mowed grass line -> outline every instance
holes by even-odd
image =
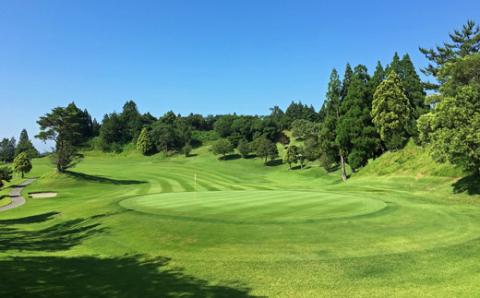
[[[337,173],[328,174],[313,163],[308,170],[289,171],[286,166],[264,167],[260,159],[220,161],[203,147],[196,150],[197,156],[164,158],[158,156],[144,157],[134,154],[122,156],[87,151],[85,159],[72,171],[91,176],[87,179],[57,174],[46,159],[34,160],[34,175],[41,177],[24,191],[57,191],[59,197],[39,200],[28,199],[24,206],[0,215],[0,229],[15,229],[0,236],[0,267],[9,269],[0,273],[0,279],[8,282],[10,287],[0,287],[0,295],[7,297],[20,292],[25,296],[48,296],[47,286],[35,286],[39,277],[56,287],[63,285],[64,289],[89,286],[89,290],[103,291],[93,283],[92,279],[125,295],[134,293],[122,286],[126,281],[111,274],[99,274],[98,268],[112,260],[117,260],[101,272],[122,272],[130,284],[145,286],[147,294],[160,293],[173,285],[177,294],[195,296],[193,289],[208,288],[205,284],[191,284],[182,279],[158,275],[159,270],[180,271],[194,281],[203,280],[209,285],[225,286],[214,292],[197,292],[196,296],[231,297],[233,289],[248,288],[238,296],[259,295],[279,297],[381,297],[393,295],[399,297],[434,296],[474,297],[480,290],[480,278],[476,264],[480,261],[480,205],[471,196],[451,194],[451,178],[429,176],[375,176],[355,175],[346,183],[341,183]],[[153,259],[167,257],[167,264],[154,266],[155,270],[144,272],[143,266]],[[81,258],[91,258],[86,267],[72,262]],[[124,204],[143,202],[135,207],[139,212],[123,208]],[[32,256],[49,259],[50,266],[32,260]],[[59,274],[44,274],[35,268],[51,268]],[[75,272],[75,278],[64,282],[69,273]],[[10,265],[13,256],[19,269]],[[375,161],[375,167],[381,167],[381,158]],[[124,264],[126,256],[135,260]]]

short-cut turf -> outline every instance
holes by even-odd
[[[219,161],[204,148],[200,148],[192,158],[177,157],[165,159],[160,156],[144,157],[129,153],[120,155],[87,152],[85,159],[69,174],[56,174],[46,159],[34,160],[34,176],[42,176],[24,192],[55,191],[59,196],[40,200],[28,199],[24,206],[0,214],[0,295],[5,297],[20,293],[24,296],[92,296],[246,297],[250,295],[297,297],[455,296],[472,297],[480,292],[480,276],[477,265],[480,261],[480,207],[478,197],[452,193],[453,178],[413,172],[378,176],[371,174],[368,168],[345,183],[339,180],[338,173],[328,174],[316,165],[304,170],[288,170],[286,165],[265,167],[260,159],[238,159]],[[387,162],[392,167],[392,154],[372,162],[372,168]]]

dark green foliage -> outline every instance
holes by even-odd
[[[298,161],[298,147],[295,145],[291,145],[287,147],[285,151],[285,155],[284,159],[287,164],[288,162],[289,168],[290,169],[292,169],[292,164],[296,164]]]
[[[232,115],[226,115],[221,117],[215,122],[214,127],[215,131],[217,132],[220,137],[224,138],[230,136],[232,132],[232,125],[235,117]]]
[[[115,113],[111,113],[104,116],[100,130],[100,136],[102,149],[105,151],[114,151],[115,148],[121,148],[121,146],[129,141],[129,133],[127,128],[122,118],[119,114]]]
[[[385,79],[385,71],[380,61],[378,61],[377,64],[376,68],[372,77],[369,82],[370,88],[372,90],[372,94],[374,93],[376,89]]]
[[[291,127],[292,123],[296,120],[302,119],[305,120],[312,121],[312,122],[317,120],[318,116],[313,107],[312,105],[308,106],[300,102],[296,103],[297,102],[292,102],[288,107],[285,112],[285,117],[287,124],[287,125]]]
[[[412,130],[413,121],[412,108],[408,99],[403,90],[400,79],[393,70],[388,75],[387,79],[382,82],[376,89],[373,99],[372,110],[372,120],[378,131],[382,140],[388,149],[398,149],[404,146],[408,140]]]
[[[211,148],[212,152],[216,155],[222,155],[222,158],[225,159],[226,155],[229,153],[233,152],[234,147],[228,139],[222,138],[224,139],[220,139],[213,144]]]
[[[74,165],[79,156],[77,153],[77,147],[83,144],[86,139],[83,128],[84,128],[84,113],[76,107],[73,102],[66,107],[56,107],[49,113],[42,117],[36,122],[39,124],[41,132],[36,136],[43,141],[50,140],[56,142],[55,153],[53,156],[53,160],[56,165],[58,171],[63,172]]]
[[[12,171],[10,167],[0,167],[0,187],[3,187],[5,181],[8,182],[12,179]]]
[[[350,85],[353,75],[353,71],[349,63],[347,63],[344,74],[342,83],[341,96],[342,99],[346,97],[347,95],[348,89]]]
[[[15,171],[21,173],[21,177],[24,178],[24,174],[30,172],[32,168],[32,165],[28,155],[27,152],[21,152],[16,156],[14,160],[13,165]]]
[[[443,43],[443,46],[437,46],[434,48],[420,48],[420,50],[431,63],[421,71],[427,75],[437,76],[440,69],[449,62],[455,61],[456,59],[465,57],[480,52],[480,28],[474,21],[470,20],[459,30],[454,30],[454,32],[449,35],[450,41]],[[439,89],[439,84],[427,83],[426,86],[430,89]]]
[[[278,106],[275,106],[271,108],[270,109],[271,112],[269,116],[270,120],[272,120],[281,130],[289,128],[288,127],[288,122],[282,109]]]
[[[372,96],[369,86],[369,77],[366,67],[358,64],[355,68],[346,96],[342,101],[340,108],[340,112],[341,116],[337,125],[336,132],[337,133],[336,142],[339,144],[340,150],[346,154],[348,162],[353,169],[357,169],[367,164],[368,159],[377,155],[381,147],[380,139],[372,122],[370,117]]]
[[[252,149],[252,144],[249,142],[245,140],[241,140],[238,145],[237,148],[238,152],[242,155],[243,158],[245,158],[249,156],[253,150]]]
[[[136,139],[140,133],[143,126],[143,120],[142,116],[139,112],[136,103],[131,100],[125,103],[123,107],[122,113],[120,114],[120,118],[123,123],[125,127],[124,136],[125,140],[131,141]]]
[[[312,136],[316,136],[318,134],[319,126],[314,123],[308,120],[300,119],[296,119],[291,125],[292,136],[297,139],[302,140],[304,140]]]
[[[334,68],[331,73],[326,96],[322,109],[324,110],[324,118],[320,128],[319,135],[318,137],[320,150],[324,160],[330,161],[323,164],[328,167],[340,160],[339,155],[340,153],[338,144],[336,140],[336,129],[338,120],[340,117],[340,107],[342,88],[340,80],[337,72]]]
[[[278,150],[275,143],[265,137],[261,136],[263,137],[259,137],[254,140],[253,145],[255,149],[256,155],[263,158],[264,160],[264,164],[266,165],[269,158],[272,160],[278,157]]]
[[[16,140],[12,137],[11,139],[5,138],[0,142],[0,161],[7,163],[12,162],[15,156]]]
[[[38,156],[39,153],[33,145],[28,136],[27,130],[23,129],[20,135],[19,140],[15,149],[15,156],[19,156],[18,155],[23,152],[26,152],[29,158],[33,158]]]
[[[312,137],[305,140],[304,144],[303,153],[307,161],[313,161],[319,158],[321,154],[320,146],[318,138],[314,137]]]
[[[458,59],[456,62],[448,63],[438,70],[437,74],[441,83],[440,92],[436,97],[438,102],[433,111],[422,116],[418,122],[421,141],[432,144],[432,157],[439,161],[449,161],[453,164],[458,165],[476,175],[480,175],[480,81],[479,77],[480,71],[480,53]]]

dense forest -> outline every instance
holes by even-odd
[[[387,151],[399,150],[411,140],[420,145],[431,144],[432,156],[439,161],[448,161],[474,174],[480,174],[480,27],[470,20],[463,27],[449,35],[450,40],[434,48],[419,48],[430,63],[421,71],[434,82],[422,81],[409,55],[395,53],[390,63],[384,66],[379,61],[373,72],[369,72],[365,65],[346,65],[342,76],[335,68],[331,72],[326,97],[319,110],[299,102],[293,102],[284,110],[277,106],[272,107],[269,115],[210,115],[190,114],[184,116],[171,111],[158,118],[148,113],[142,114],[134,101],[127,101],[120,113],[113,112],[105,115],[100,123],[84,110],[71,103],[65,107],[57,107],[37,120],[41,131],[36,137],[42,140],[53,140],[56,145],[53,157],[58,170],[65,171],[79,160],[81,150],[92,149],[117,152],[123,151],[126,145],[131,144],[145,156],[162,152],[169,154],[181,153],[188,155],[192,149],[204,143],[212,144],[211,151],[224,158],[236,149],[245,158],[256,155],[266,162],[278,159],[277,143],[285,145],[285,156],[280,157],[290,165],[299,163],[302,168],[306,162],[318,160],[328,171],[340,167],[343,180],[347,179],[347,165],[354,172],[365,166],[371,158],[375,158]],[[21,133],[18,143],[13,139],[3,139],[0,144],[0,161],[11,162],[24,151],[30,158],[38,156],[25,130]]]

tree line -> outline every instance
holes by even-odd
[[[328,170],[340,168],[342,179],[347,180],[347,164],[354,172],[367,164],[369,159],[375,158],[387,151],[401,149],[411,138],[418,144],[431,144],[433,158],[440,161],[449,161],[479,175],[480,161],[480,102],[479,98],[480,90],[480,29],[474,22],[469,21],[466,25],[450,34],[450,41],[431,49],[419,48],[431,63],[421,71],[435,79],[435,83],[422,82],[409,55],[405,54],[401,56],[395,53],[390,63],[385,66],[378,62],[373,73],[369,73],[366,66],[361,64],[353,67],[347,63],[342,78],[336,69],[332,69],[324,102],[319,111],[300,102],[292,102],[284,111],[278,106],[271,107],[269,115],[209,115],[191,114],[184,116],[170,111],[157,118],[149,113],[140,113],[134,101],[127,101],[120,113],[105,114],[100,124],[85,110],[81,110],[73,102],[65,107],[57,107],[37,120],[41,131],[37,137],[42,140],[54,140],[55,150],[52,156],[59,172],[63,172],[80,160],[79,149],[91,147],[107,151],[121,151],[128,144],[133,144],[144,156],[161,152],[190,154],[192,148],[204,142],[213,142],[211,150],[223,159],[236,150],[245,158],[257,155],[266,163],[279,157],[277,143],[285,147],[283,161],[289,164],[289,168],[296,164],[303,168],[306,162],[317,160]],[[12,140],[4,139],[0,147],[0,159],[11,162],[12,153],[4,160],[5,153],[19,146],[32,149],[24,144],[12,145]],[[287,129],[298,142],[293,143],[286,133]],[[430,95],[426,96],[426,90],[432,90]]]

